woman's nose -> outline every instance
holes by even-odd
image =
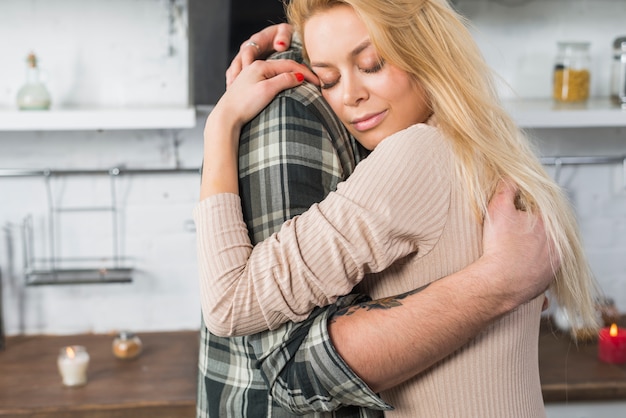
[[[358,77],[344,77],[343,82],[344,91],[343,92],[344,100],[344,104],[348,106],[354,106],[358,105],[361,101],[367,98],[367,91],[362,83],[358,79]]]

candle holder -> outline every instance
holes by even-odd
[[[615,323],[609,327],[603,328],[600,330],[598,342],[598,357],[600,361],[613,364],[622,364],[626,363],[626,330],[620,328],[619,329]]]
[[[87,382],[87,373],[90,357],[84,346],[75,345],[71,346],[63,347],[60,351],[57,361],[58,368],[64,385],[69,387],[84,386]]]

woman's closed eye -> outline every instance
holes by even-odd
[[[383,59],[379,59],[372,65],[357,68],[362,72],[366,74],[373,74],[377,73],[383,69],[385,62]],[[328,76],[317,74],[320,80],[320,89],[329,89],[333,87],[339,83],[340,77],[332,78]]]
[[[363,68],[361,68],[361,71],[368,74],[376,73],[382,70],[385,64],[385,60],[381,59],[377,61],[375,65]]]
[[[333,81],[327,81],[320,78],[320,88],[324,90],[325,89],[329,89],[333,87],[338,83],[339,79],[337,79]]]
[[[314,67],[313,72],[318,77],[320,84],[320,89],[327,89],[331,88],[337,84],[339,80],[340,76],[339,72],[329,67],[325,66],[321,66],[318,68]]]

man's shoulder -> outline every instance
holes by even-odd
[[[303,104],[301,105],[305,107],[315,105],[324,108],[324,111],[332,114],[332,117],[335,117],[330,108],[321,94],[317,86],[309,82],[305,82],[297,86],[283,91],[278,94],[277,98],[283,99],[287,101],[292,101]]]
[[[304,82],[298,86],[285,90],[277,95],[278,98],[282,98],[288,101],[292,101],[300,103],[304,106],[319,105],[324,108],[325,112],[333,113],[324,100],[318,87],[313,84],[308,82]],[[274,53],[269,59],[286,59],[295,61],[300,63],[304,62],[302,55],[302,47],[297,38],[292,39],[292,47],[286,51]]]

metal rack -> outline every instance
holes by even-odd
[[[0,268],[0,351],[4,350],[6,345],[5,336],[4,324],[3,305],[3,294],[2,289],[3,285],[2,280],[2,271]]]
[[[47,248],[49,256],[45,258],[37,257],[35,250],[35,236],[32,216],[27,216],[22,224],[24,268],[27,285],[89,284],[94,283],[127,283],[132,281],[133,269],[120,249],[120,242],[122,233],[119,220],[119,211],[116,186],[116,179],[123,175],[188,174],[199,174],[200,170],[196,168],[150,169],[129,169],[116,167],[108,170],[40,170],[18,169],[0,169],[0,177],[43,177],[45,181],[48,206],[48,243]],[[57,246],[61,231],[56,227],[59,215],[78,212],[109,212],[111,216],[112,242],[111,255],[103,257],[86,257],[60,258]],[[91,175],[109,175],[110,195],[110,204],[90,207],[65,207],[54,204],[52,182],[53,177],[72,176],[88,176]]]
[[[555,166],[555,171],[554,175],[555,181],[559,182],[562,167],[568,165],[597,165],[622,164],[622,184],[626,186],[626,155],[620,156],[602,156],[558,157],[547,157],[541,158],[542,165],[550,165]]]
[[[49,258],[37,258],[34,252],[34,240],[32,218],[27,218],[23,223],[24,246],[24,266],[28,285],[70,284],[87,283],[120,283],[132,281],[133,268],[128,265],[128,261],[120,250],[120,234],[119,211],[115,183],[117,177],[124,175],[191,174],[200,174],[201,168],[165,168],[128,169],[121,166],[105,170],[77,169],[54,170],[48,169],[37,170],[25,169],[0,169],[0,177],[41,177],[45,178],[48,203],[48,232],[49,236],[48,243]],[[56,238],[59,233],[55,227],[55,218],[58,214],[73,211],[107,211],[111,213],[112,235],[112,254],[111,258],[83,259],[60,259],[57,255]],[[55,206],[52,197],[51,178],[62,176],[89,176],[92,175],[109,175],[111,192],[110,205],[103,207],[64,208]],[[622,164],[624,183],[626,185],[626,155],[619,156],[543,157],[540,162],[544,165],[555,166],[555,177],[558,182],[562,166],[579,165]],[[67,267],[73,262],[92,262],[87,268]]]

